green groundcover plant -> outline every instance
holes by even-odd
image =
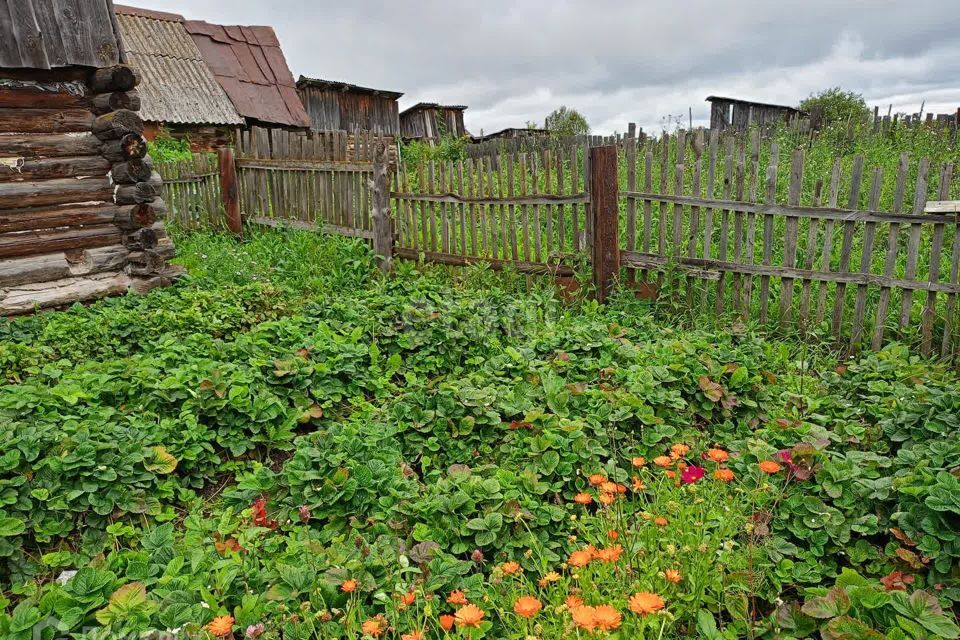
[[[607,304],[560,300],[549,284],[473,268],[456,272],[401,263],[390,278],[376,273],[368,248],[352,240],[283,230],[251,233],[245,242],[209,232],[176,238],[190,275],[175,287],[0,323],[0,638],[212,637],[226,638],[686,638],[956,638],[960,579],[960,384],[949,366],[920,360],[898,344],[842,363],[808,345],[719,322],[688,327],[623,293]]]

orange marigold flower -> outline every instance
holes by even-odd
[[[206,627],[207,631],[213,635],[219,637],[224,637],[232,635],[232,631],[234,623],[234,618],[229,615],[215,617]]]
[[[629,600],[629,607],[632,612],[641,615],[646,615],[654,613],[664,608],[665,603],[659,595],[648,592],[639,592],[632,595]]]
[[[402,594],[400,598],[402,603],[407,606],[411,605],[416,601],[416,595],[414,591],[409,591]]]
[[[636,476],[632,477],[632,487],[635,492],[645,491],[646,486],[642,479]]]
[[[451,592],[447,599],[448,604],[461,605],[466,605],[468,601],[465,594],[462,590],[456,590]]]
[[[676,477],[676,472],[672,470],[668,470],[664,472],[667,477],[672,479]]]
[[[676,466],[677,470],[681,471],[681,472],[687,469],[688,465],[684,462],[682,461],[678,461]]]
[[[758,467],[765,473],[770,474],[775,474],[781,470],[781,465],[771,460],[766,460],[758,463]]]
[[[590,494],[581,492],[576,494],[574,498],[574,501],[579,504],[586,505],[590,504],[594,500]]]
[[[564,602],[568,609],[573,609],[584,605],[583,600],[579,596],[571,594],[572,595],[568,595]]]
[[[401,640],[423,640],[423,635],[422,631],[416,630],[409,633],[401,635]]]
[[[518,573],[522,570],[520,564],[514,561],[508,561],[500,565],[500,568],[503,573],[509,575],[513,575]]]
[[[515,603],[514,608],[515,613],[520,616],[526,618],[532,618],[541,610],[542,604],[536,597],[524,595],[518,598]]]
[[[341,591],[348,593],[351,593],[355,591],[358,585],[357,581],[353,579],[347,579],[342,583],[340,587]]]
[[[619,533],[615,530],[611,530],[607,532],[608,539],[613,540],[617,540],[619,536]]]
[[[362,622],[361,629],[364,634],[376,637],[382,634],[384,630],[379,619],[372,618]]]
[[[603,630],[612,630],[618,628],[621,622],[621,615],[619,611],[610,605],[603,605],[594,606],[594,619],[597,628]]]
[[[641,456],[633,457],[631,461],[632,465],[637,468],[640,468],[646,465],[646,459]]]
[[[609,547],[598,550],[596,554],[596,558],[601,561],[604,562],[612,563],[617,561],[623,552],[623,548],[622,545],[617,545]]]
[[[578,550],[571,553],[568,559],[568,564],[575,567],[582,567],[587,565],[592,560],[593,554],[587,550]]]
[[[588,480],[591,485],[596,486],[601,484],[607,481],[606,475],[601,474],[593,474],[589,476]]]
[[[686,455],[690,451],[690,447],[681,443],[677,443],[679,444],[674,444],[671,448],[671,457],[677,459],[682,457]]]
[[[627,492],[627,488],[626,485],[622,484],[617,484],[616,487],[617,493],[621,494],[625,494]]]
[[[658,466],[663,468],[667,468],[671,466],[673,462],[671,458],[667,456],[662,455],[654,458],[653,463]]]
[[[582,605],[570,609],[573,622],[579,627],[588,631],[593,631],[597,625],[594,607]]]
[[[449,631],[453,628],[455,621],[455,615],[445,614],[439,616],[438,620],[440,625],[445,631]]]
[[[730,482],[735,479],[735,475],[733,471],[726,468],[715,470],[714,474],[714,478],[719,481],[726,482]]]
[[[615,495],[606,493],[602,493],[596,498],[600,503],[606,506],[612,505],[615,500]]]
[[[480,623],[484,617],[484,611],[475,605],[471,604],[466,604],[458,609],[455,614],[455,622],[458,627],[479,627]]]
[[[682,579],[681,574],[678,570],[672,569],[666,569],[664,572],[664,576],[666,580],[674,584],[678,584]]]
[[[730,456],[725,450],[716,448],[712,448],[707,451],[707,456],[710,460],[714,462],[721,463],[728,461]]]
[[[661,516],[662,517],[659,517],[655,518],[654,523],[658,526],[666,526],[669,522],[666,518]]]
[[[615,482],[606,481],[600,484],[599,489],[603,492],[609,494],[614,494],[618,492],[617,485]]]

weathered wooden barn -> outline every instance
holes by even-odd
[[[705,99],[711,104],[710,128],[721,130],[732,128],[738,130],[743,130],[755,126],[763,126],[770,125],[780,122],[788,122],[806,115],[800,109],[785,105],[779,105],[718,96],[710,96]]]
[[[139,89],[141,101],[141,116],[146,124],[145,137],[151,141],[162,127],[178,138],[188,138],[194,151],[208,150],[227,143],[234,128],[245,123],[211,71],[186,27],[184,17],[176,14],[116,5],[116,12],[125,54],[130,64],[138,69],[142,79]]]
[[[401,137],[409,140],[415,139],[422,140],[438,140],[443,136],[458,137],[469,135],[465,127],[463,115],[467,107],[463,105],[442,105],[435,103],[425,103],[421,102],[403,111],[399,115]]]
[[[308,129],[311,123],[298,94],[295,81],[287,63],[274,29],[268,26],[228,26],[188,20],[184,24],[216,79],[247,126],[270,128]]]
[[[118,28],[111,0],[11,0],[2,5],[0,24],[0,315],[11,315],[134,290],[140,292],[168,283],[181,271],[166,264],[174,249],[157,217],[164,207],[157,198],[161,184],[147,155],[136,87],[140,77],[125,61],[118,39]]]
[[[403,94],[399,92],[369,88],[342,82],[310,78],[301,75],[297,83],[298,92],[311,120],[311,129],[318,131],[357,130],[374,132],[380,135],[400,136],[400,129],[398,100]]]

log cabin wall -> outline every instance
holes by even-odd
[[[12,315],[130,291],[142,292],[171,282],[180,269],[167,265],[175,250],[160,221],[165,207],[159,195],[161,182],[148,155],[136,88],[140,75],[129,66],[117,65],[93,70],[88,67],[63,67],[55,69],[0,69],[0,315]]]

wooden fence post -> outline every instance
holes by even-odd
[[[388,148],[386,143],[383,139],[379,139],[375,147],[373,161],[373,173],[371,185],[372,197],[372,213],[371,218],[373,234],[372,243],[374,253],[378,258],[380,270],[388,274],[392,269],[393,249],[393,236],[390,211],[390,182]]]
[[[236,172],[233,149],[229,147],[219,147],[218,152],[221,192],[228,230],[237,235],[242,235],[242,225],[239,200],[239,187]]]
[[[620,264],[617,147],[613,145],[589,148],[590,190],[590,208],[592,224],[592,255],[593,277],[598,300],[602,302],[606,299],[619,272]]]

